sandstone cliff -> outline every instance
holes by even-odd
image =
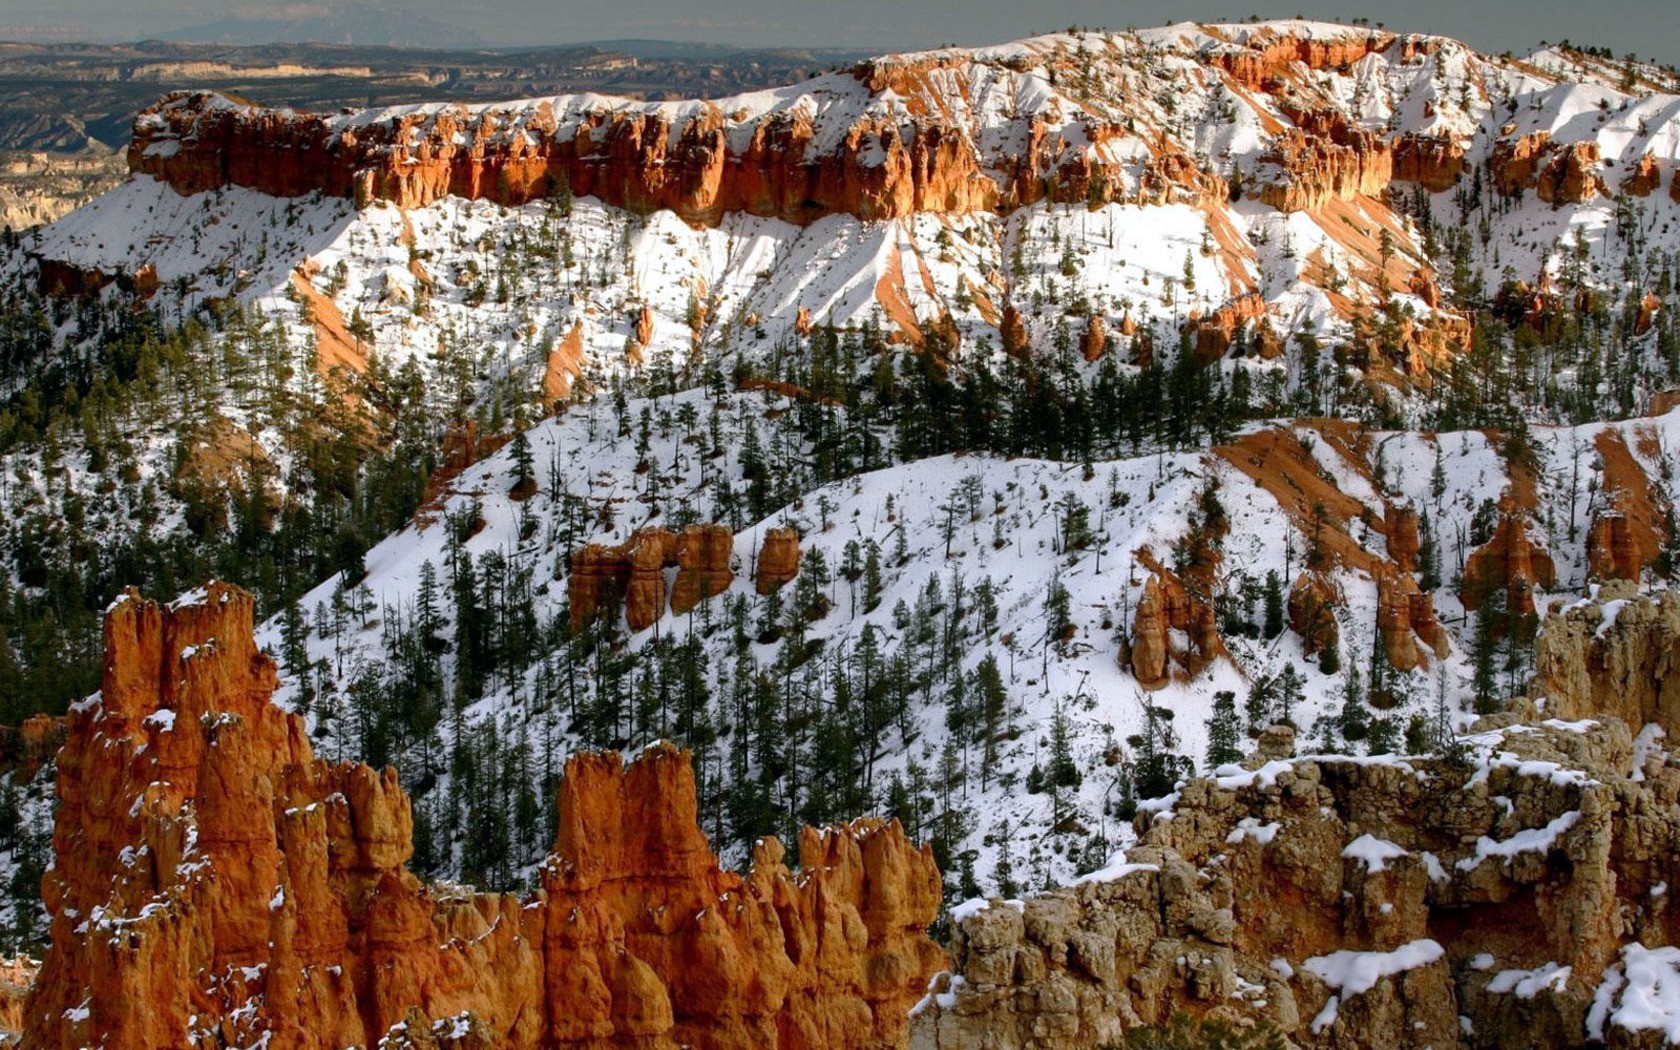
[[[182,1048],[187,1046],[601,1048],[877,1047],[903,1042],[906,1012],[943,956],[924,933],[939,906],[940,884],[929,849],[912,847],[897,824],[871,820],[802,835],[798,876],[784,866],[782,845],[765,838],[746,877],[721,870],[696,825],[695,781],[685,753],[659,745],[626,764],[615,754],[576,754],[565,768],[556,846],[530,898],[427,886],[406,871],[413,820],[394,772],[314,758],[301,719],[269,703],[276,668],[252,643],[252,598],[233,587],[217,584],[166,607],[127,594],[107,614],[104,690],[74,708],[59,766],[55,860],[43,887],[52,918],[51,947],[24,1011],[23,1047]]]
[[[1661,989],[1680,979],[1680,917],[1669,904],[1669,887],[1680,872],[1680,767],[1661,746],[1662,734],[1680,729],[1674,697],[1680,640],[1680,594],[1637,600],[1625,586],[1612,601],[1583,603],[1548,621],[1540,643],[1542,711],[1519,699],[1511,712],[1486,721],[1445,756],[1406,759],[1278,758],[1192,781],[1136,819],[1135,844],[1079,884],[1025,901],[977,901],[957,908],[953,973],[938,976],[914,1016],[911,1045],[916,1048],[1101,1047],[1177,1013],[1273,1026],[1298,1048],[1655,1046],[1679,1020]]]

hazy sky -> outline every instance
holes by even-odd
[[[1597,44],[1669,62],[1680,61],[1680,19],[1671,0],[1538,0],[1525,4],[1487,0],[1282,0],[1290,7],[1259,7],[1254,0],[466,0],[376,0],[383,6],[469,26],[492,44],[562,43],[629,37],[725,42],[734,44],[830,46],[889,51],[953,43],[970,44],[996,42],[1076,24],[1120,28],[1184,20],[1234,20],[1256,13],[1273,18],[1299,14],[1345,21],[1360,16],[1396,28],[1454,35],[1485,51],[1524,50],[1542,40]],[[251,0],[3,0],[0,4],[0,36],[8,25],[80,25],[95,39],[132,39],[218,18],[242,6],[251,8]],[[287,2],[263,4],[271,11]]]

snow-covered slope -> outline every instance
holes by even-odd
[[[980,886],[995,890],[998,860],[1012,849],[1015,878],[1064,879],[1104,855],[1092,840],[1116,841],[1122,774],[1134,773],[1151,708],[1168,713],[1172,748],[1203,767],[1216,692],[1231,690],[1240,712],[1258,685],[1274,695],[1260,721],[1283,715],[1275,686],[1288,665],[1302,680],[1293,719],[1313,745],[1361,753],[1372,744],[1342,735],[1350,675],[1368,683],[1380,640],[1378,583],[1337,543],[1324,571],[1339,592],[1340,669],[1326,675],[1294,631],[1263,637],[1263,586],[1272,572],[1287,586],[1303,572],[1314,543],[1314,521],[1266,486],[1235,465],[1277,431],[1263,428],[1207,454],[1163,454],[1084,466],[976,455],[922,460],[823,486],[735,535],[736,584],[709,604],[628,637],[629,652],[647,655],[657,638],[698,638],[722,752],[741,741],[728,682],[752,674],[787,675],[789,702],[831,706],[838,677],[859,678],[859,639],[872,628],[884,663],[900,652],[928,675],[878,740],[874,789],[884,803],[895,778],[922,785],[928,834],[947,805],[963,814],[964,828],[952,856],[969,851]],[[414,620],[423,564],[447,591],[451,520],[483,522],[461,548],[476,559],[499,554],[512,577],[531,581],[537,622],[564,621],[570,553],[584,542],[624,542],[641,526],[725,518],[714,479],[739,470],[737,454],[716,460],[689,439],[715,411],[725,433],[739,434],[748,420],[775,435],[766,444],[798,440],[777,427],[781,399],[693,392],[627,406],[629,419],[655,419],[645,456],[617,437],[617,410],[597,401],[526,432],[542,487],[529,501],[512,498],[517,457],[508,449],[463,473],[434,520],[387,538],[368,554],[362,622],[326,611],[344,602],[342,584],[329,581],[299,604],[328,629],[307,638],[308,659],[339,670],[328,678],[343,684],[386,659],[388,632]],[[1329,525],[1378,565],[1391,557],[1380,524],[1386,503],[1410,505],[1429,517],[1446,581],[1432,596],[1452,639],[1452,655],[1392,678],[1389,697],[1366,714],[1391,726],[1390,746],[1402,746],[1413,719],[1432,726],[1442,697],[1458,723],[1471,717],[1473,631],[1449,583],[1473,552],[1488,506],[1509,488],[1507,460],[1485,433],[1371,433],[1322,422],[1281,427],[1303,443],[1320,473],[1367,512],[1364,520],[1339,508]],[[1169,562],[1212,491],[1229,519],[1220,571],[1220,624],[1228,654],[1154,692],[1142,688],[1121,655],[1151,574],[1139,555]],[[1680,438],[1680,413],[1652,421],[1535,431],[1534,540],[1557,560],[1556,591],[1538,596],[1539,607],[1580,594],[1588,574],[1582,535],[1607,502],[1598,435],[1617,434],[1652,480]],[[549,651],[467,708],[465,720],[494,719],[509,740],[526,739],[534,753],[561,753],[581,743],[635,743],[671,727],[625,714],[622,740],[578,731],[568,712],[588,705],[594,687],[586,659],[564,691],[555,670],[568,658]],[[756,594],[749,575],[767,530],[788,524],[800,530],[807,568],[818,551],[834,576],[824,588],[831,608],[807,628],[818,653],[789,669],[785,642],[749,641],[741,663],[728,609],[738,600],[755,636],[771,601],[785,616],[792,588],[773,599]],[[988,658],[997,664],[1009,700],[994,750],[974,734],[974,672]],[[1083,782],[1070,790],[1025,790],[1050,765],[1057,720],[1062,718]],[[864,585],[841,575],[849,544],[880,549],[883,572],[879,603],[866,611]],[[316,696],[317,732],[354,751],[352,713],[321,719]],[[1072,633],[1050,638],[1050,591],[1065,587]],[[1068,506],[1088,512],[1089,545],[1067,549]],[[818,731],[787,742],[794,763],[817,762]],[[276,618],[260,636],[277,651],[284,650],[284,624]],[[302,681],[293,668],[281,695],[297,704]],[[956,673],[941,672],[937,649],[954,646]],[[942,799],[940,784],[958,784],[959,798]]]

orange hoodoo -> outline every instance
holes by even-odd
[[[913,848],[897,823],[870,819],[801,836],[802,874],[790,873],[776,840],[761,840],[746,877],[722,870],[697,826],[696,784],[687,753],[660,744],[626,764],[615,753],[573,755],[561,786],[558,842],[530,898],[425,885],[404,867],[413,850],[411,807],[393,772],[313,757],[303,719],[270,703],[276,666],[253,642],[251,596],[215,583],[167,607],[127,594],[106,615],[104,690],[73,708],[59,766],[55,859],[42,888],[52,918],[50,951],[24,1009],[25,1048],[259,1046],[274,1050],[330,1050],[341,1046],[523,1050],[878,1047],[906,1039],[907,1013],[945,957],[924,933],[940,903],[940,882],[929,847]]]

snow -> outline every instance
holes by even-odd
[[[1621,957],[1606,973],[1595,993],[1586,1024],[1588,1034],[1598,1040],[1606,1039],[1606,1025],[1632,1032],[1657,1031],[1668,1044],[1680,1043],[1680,949],[1672,946],[1652,948],[1634,943],[1622,946]]]
[[[1602,640],[1608,631],[1612,629],[1616,624],[1622,611],[1628,604],[1628,599],[1617,599],[1601,603],[1601,621],[1594,633],[1595,639]]]
[[[1391,842],[1381,839],[1366,833],[1351,841],[1343,850],[1341,854],[1343,858],[1357,860],[1363,862],[1370,873],[1377,873],[1385,870],[1389,862],[1409,855],[1408,851]]]
[[[1215,784],[1220,790],[1227,791],[1254,788],[1263,791],[1272,787],[1283,774],[1293,772],[1293,760],[1271,760],[1254,770],[1244,770],[1239,767],[1221,767],[1215,771]]]
[[[1024,912],[1025,903],[1018,899],[1001,900],[982,898],[972,898],[953,906],[948,912],[952,925],[959,925],[966,920],[988,909],[994,904],[1010,907],[1019,912]]]
[[[177,713],[174,709],[160,708],[147,715],[143,721],[145,725],[156,727],[159,732],[169,732],[173,730],[176,722]]]
[[[929,980],[927,994],[910,1008],[908,1016],[915,1018],[934,1005],[941,1010],[949,1010],[955,1006],[958,993],[967,983],[963,975],[953,975],[946,971],[941,971]],[[943,977],[949,980],[946,992],[935,992],[934,989]]]
[[[1572,974],[1572,966],[1559,966],[1556,962],[1549,962],[1531,970],[1513,969],[1499,971],[1488,983],[1487,990],[1491,993],[1500,995],[1514,993],[1519,999],[1530,1000],[1542,992],[1562,993]]]
[[[1444,957],[1444,948],[1434,940],[1425,938],[1412,941],[1389,952],[1343,950],[1324,956],[1311,957],[1301,964],[1301,968],[1317,976],[1345,997],[1361,994],[1375,986],[1381,980],[1435,962]]]
[[[1071,884],[1075,886],[1091,884],[1115,882],[1135,873],[1160,873],[1159,865],[1151,863],[1132,863],[1124,860],[1124,851],[1110,858],[1110,862],[1098,870],[1079,876]]]
[[[1633,755],[1630,774],[1631,781],[1642,782],[1646,777],[1645,770],[1648,762],[1653,756],[1666,757],[1666,752],[1658,743],[1667,737],[1664,730],[1658,723],[1648,723],[1640,731],[1634,740]]]
[[[1236,827],[1227,835],[1226,842],[1233,845],[1242,843],[1245,839],[1252,839],[1261,846],[1270,845],[1282,826],[1278,822],[1264,823],[1253,817],[1244,817],[1239,820]]]
[[[1543,828],[1524,829],[1503,840],[1497,841],[1485,836],[1478,837],[1474,853],[1457,861],[1456,865],[1460,870],[1471,871],[1485,860],[1496,857],[1509,860],[1524,852],[1547,852],[1556,846],[1558,838],[1579,820],[1581,811],[1571,810],[1554,818]]]

